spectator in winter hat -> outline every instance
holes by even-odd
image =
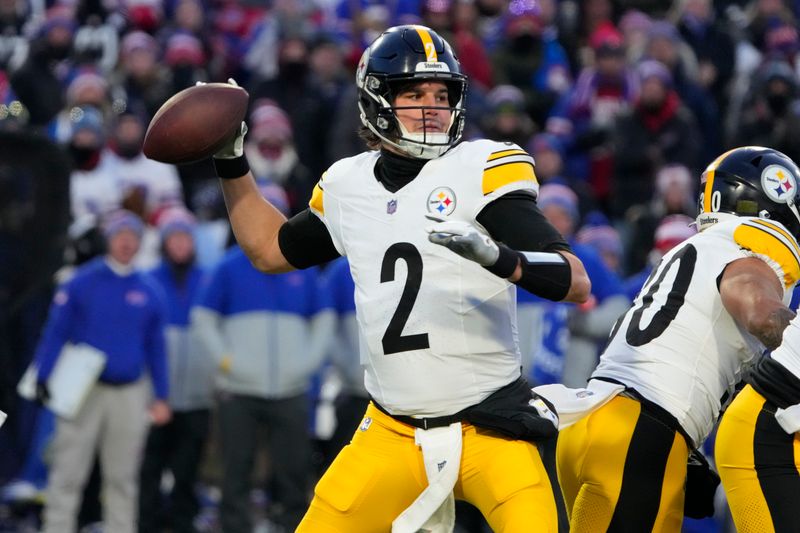
[[[634,64],[638,62],[644,54],[646,45],[649,38],[649,31],[654,21],[649,16],[642,12],[634,9],[628,9],[619,21],[619,28],[622,33],[627,53],[627,60],[629,64]]]
[[[648,263],[648,256],[654,245],[654,237],[656,229],[664,217],[671,215],[683,215],[693,219],[697,213],[697,198],[695,180],[687,167],[680,164],[667,164],[658,169],[654,182],[654,190],[650,202],[632,207],[626,215],[627,227],[629,228],[628,243],[625,262],[625,272],[629,274],[640,272]]]
[[[109,86],[107,81],[99,74],[93,71],[89,70],[80,73],[70,82],[67,88],[66,97],[67,105],[71,107],[76,106],[89,105],[97,107],[105,112],[110,106]]]
[[[311,173],[299,159],[293,139],[293,130],[287,113],[273,101],[268,99],[261,99],[256,101],[250,116],[250,130],[246,139],[249,162],[254,175],[259,182],[273,182],[284,188],[289,198],[290,211],[293,214],[304,208],[310,198],[315,182]]]
[[[563,161],[565,154],[565,146],[561,139],[555,135],[548,133],[541,133],[534,136],[527,145],[528,152],[533,156],[536,163],[536,176],[540,183],[543,184],[551,180],[562,176],[563,166]]]
[[[697,233],[697,229],[693,218],[685,215],[677,214],[664,217],[655,232],[654,245],[653,250],[658,253],[658,257],[653,259],[660,260],[661,256],[685,240]],[[654,264],[655,260],[650,262]]]
[[[133,261],[139,247],[143,226],[142,221],[131,212],[117,211],[104,218],[102,229],[107,242],[108,254],[90,261],[77,269],[74,277],[60,288],[53,301],[47,324],[35,356],[39,371],[37,389],[41,400],[48,398],[48,379],[59,358],[65,357],[67,342],[103,355],[104,365],[96,382],[92,385],[75,417],[57,417],[42,530],[47,533],[76,532],[81,496],[96,456],[100,458],[103,489],[103,530],[124,533],[135,533],[140,459],[149,425],[163,425],[171,419],[171,411],[167,401],[169,390],[164,338],[165,314],[163,296],[150,279],[134,268]]]
[[[640,271],[632,275],[625,280],[625,290],[631,300],[637,295],[655,266],[668,251],[690,237],[697,233],[694,218],[680,214],[675,214],[664,217],[657,226],[653,240],[653,244],[647,255],[647,261]]]
[[[72,48],[75,24],[71,9],[61,6],[48,9],[45,20],[31,44],[28,56],[22,64],[12,72],[10,79],[13,90],[19,100],[27,109],[30,114],[30,124],[44,126],[52,120],[64,106],[64,97],[61,76],[56,74],[56,68],[60,62],[68,58]]]
[[[195,263],[194,216],[181,205],[165,209],[158,219],[163,255],[160,264],[149,273],[165,294],[168,312],[165,330],[170,388],[169,403],[174,416],[168,424],[150,429],[141,469],[141,481],[139,503],[139,532],[162,531],[168,521],[171,530],[177,533],[194,532],[193,522],[198,510],[195,487],[203,450],[207,441],[212,394],[214,369],[209,356],[190,327],[189,311],[202,286],[203,272]],[[169,506],[173,516],[167,520],[161,488],[161,478],[166,471],[170,472],[174,480],[168,495]]]
[[[576,242],[590,246],[596,250],[608,268],[613,272],[620,273],[622,267],[623,255],[623,247],[621,238],[618,231],[611,226],[606,219],[605,223],[597,224],[587,224],[582,227],[576,235]]]
[[[127,8],[127,17],[132,27],[145,32],[151,33],[158,29],[163,19],[163,10],[160,0],[129,0],[126,2]]]
[[[575,229],[580,220],[578,205],[578,198],[574,191],[565,185],[557,183],[551,183],[540,186],[537,202],[539,208],[553,225],[565,238],[569,239],[574,235]]]
[[[526,112],[525,96],[521,90],[512,85],[498,85],[486,95],[487,112],[482,121],[483,131],[487,138],[498,141],[512,142],[521,146],[525,146],[529,140],[531,135],[534,131],[535,125]]]
[[[208,75],[205,69],[206,57],[202,42],[195,36],[186,32],[179,32],[170,36],[166,43],[164,57],[165,63],[170,67],[172,76],[172,92],[176,93],[186,88],[193,86],[199,81],[208,81]]]
[[[144,225],[141,218],[132,212],[125,210],[118,210],[111,213],[104,218],[102,222],[102,230],[104,235],[107,240],[111,239],[120,232],[125,231],[130,231],[140,239],[144,229]]]

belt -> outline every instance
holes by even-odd
[[[419,418],[403,415],[396,415],[389,413],[386,409],[373,399],[370,400],[376,408],[385,414],[398,421],[414,427],[425,430],[440,427],[445,427],[456,422],[461,422],[464,418],[465,410],[460,411],[452,415],[436,417]]]

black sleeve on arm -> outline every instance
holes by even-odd
[[[327,228],[323,222],[307,208],[293,217],[280,227],[278,237],[280,250],[289,263],[297,269],[303,269],[328,262],[340,256],[334,245]]]
[[[562,251],[571,252],[569,244],[547,220],[537,206],[533,195],[522,192],[513,192],[499,198],[486,206],[477,216],[477,220],[500,245],[500,257],[496,265],[487,269],[501,277],[508,278],[515,268],[518,260],[522,268],[522,277],[514,283],[535,295],[554,301],[559,301],[565,299],[571,285],[571,268],[568,262],[556,252]]]
[[[502,196],[485,206],[476,218],[494,240],[500,242],[517,251],[546,252],[566,251],[571,252],[570,246],[546,218],[536,204],[535,198],[531,193],[515,191]]]

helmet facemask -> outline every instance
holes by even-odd
[[[463,102],[466,89],[466,80],[462,77],[407,77],[391,80],[374,75],[368,75],[360,88],[361,96],[358,103],[362,123],[383,141],[411,157],[423,159],[431,159],[441,156],[460,140],[464,125],[464,109]],[[392,104],[398,94],[412,84],[441,81],[447,86],[449,105],[444,107],[436,106],[408,106],[396,107]],[[408,110],[419,110],[423,123],[427,120],[425,110],[448,110],[451,119],[442,132],[430,131],[424,127],[422,132],[409,132],[397,115],[397,111]]]

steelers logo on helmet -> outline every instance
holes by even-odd
[[[780,165],[773,164],[766,167],[762,172],[761,179],[763,192],[772,200],[778,203],[794,203],[797,184],[794,176],[792,172],[786,168]]]
[[[456,197],[454,191],[447,187],[440,187],[433,190],[428,197],[427,208],[429,212],[441,216],[448,216],[454,212],[456,205]]]

